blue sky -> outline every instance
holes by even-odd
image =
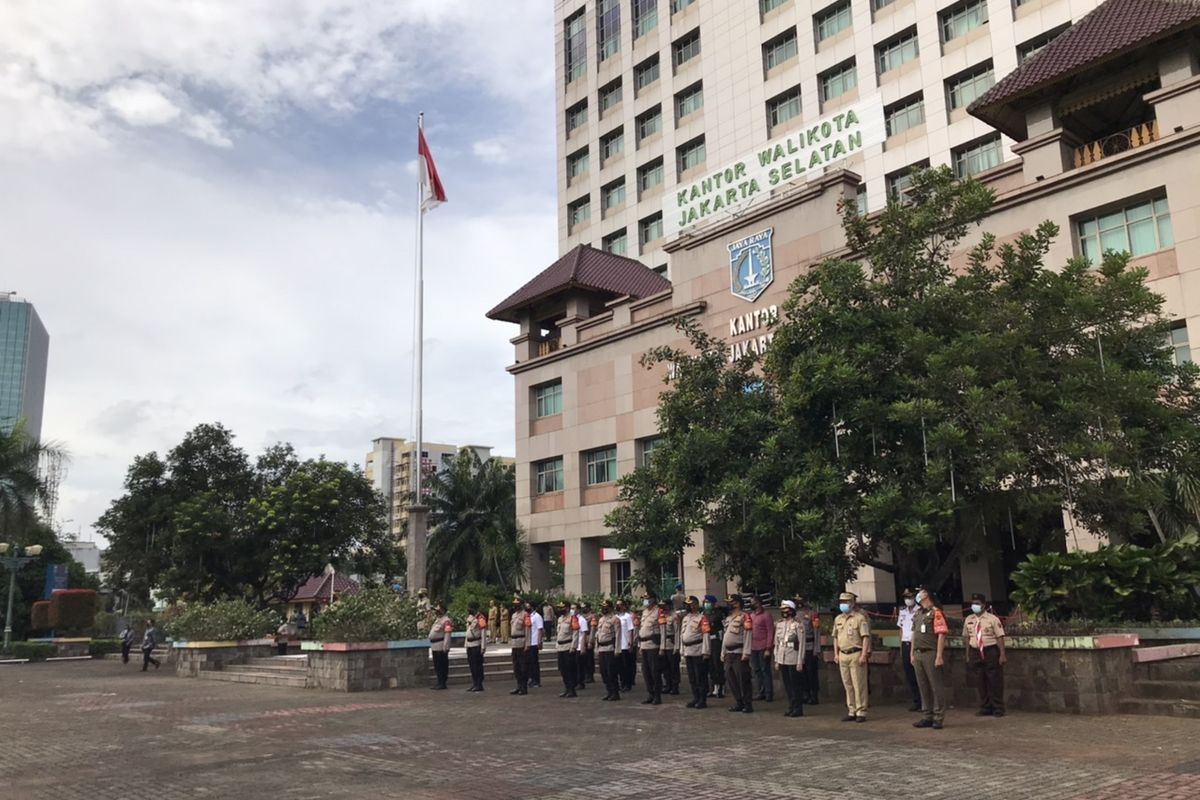
[[[73,455],[57,518],[85,532],[120,491],[125,469],[134,454],[167,449],[197,423],[219,420],[231,427],[251,454],[277,440],[292,441],[301,452],[360,463],[375,435],[411,435],[411,333],[416,113],[426,112],[426,131],[451,202],[426,216],[426,434],[431,440],[491,444],[504,454],[513,450],[513,384],[506,372],[515,327],[486,320],[483,313],[556,257],[552,12],[546,0],[492,2],[305,0],[283,6],[273,0],[187,3],[8,0],[0,17],[0,290],[16,290],[36,305],[52,337],[44,436],[62,442]]]

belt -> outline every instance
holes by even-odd
[[[444,641],[444,637],[440,637],[435,639],[430,639],[431,643],[438,643]]]
[[[523,634],[521,635],[514,635],[510,636],[510,639],[514,641],[517,640],[523,640],[526,638]]]
[[[647,636],[645,637],[639,636],[639,641],[644,642],[650,642],[654,641],[655,636]]]
[[[840,652],[845,653],[853,653],[860,652],[862,648],[860,647],[856,647],[852,648],[840,649]]]
[[[913,648],[913,653],[919,653],[934,652],[934,648]]]
[[[479,641],[481,637],[477,636],[473,637],[469,637],[468,636],[467,641]]]
[[[701,644],[703,641],[703,637],[692,640],[685,639],[681,641],[684,646],[693,646]]]
[[[566,639],[558,639],[557,642],[559,644],[567,644],[571,642],[573,637],[570,637]]]
[[[734,653],[741,652],[743,648],[740,646],[736,647],[726,647],[726,652]]]
[[[614,639],[603,640],[598,638],[597,643],[601,645],[609,645],[613,644]]]

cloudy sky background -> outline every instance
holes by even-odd
[[[495,445],[500,454],[513,452],[512,347],[513,326],[486,320],[483,313],[556,256],[552,16],[546,0],[398,0],[370,4],[352,0],[238,0],[178,3],[156,0],[5,0],[0,15],[0,290],[15,290],[35,304],[52,337],[43,437],[65,443],[72,457],[57,516],[85,533],[120,490],[126,468],[134,454],[168,450],[196,423],[222,421],[252,455],[274,441],[291,441],[301,453],[360,463],[376,435],[411,435],[412,299],[416,113],[426,111],[426,131],[451,202],[426,216],[426,439]]]

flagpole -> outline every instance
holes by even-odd
[[[416,413],[415,492],[414,505],[422,505],[423,441],[423,303],[424,298],[423,275],[423,239],[424,191],[418,169],[417,204],[417,217],[415,243],[416,253],[416,298],[415,321],[416,330],[415,353],[415,397]],[[418,124],[419,136],[423,131],[423,111],[418,114]]]

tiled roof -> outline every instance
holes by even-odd
[[[514,312],[566,289],[579,288],[605,293],[615,298],[627,295],[636,298],[646,297],[666,290],[671,286],[670,282],[635,259],[619,256],[584,245],[578,245],[487,313],[488,318],[517,322]]]
[[[1004,104],[1107,60],[1170,35],[1200,22],[1200,0],[1107,0],[996,84],[968,107],[971,114],[994,124],[999,115],[989,112],[989,108]]]
[[[359,585],[352,579],[339,574],[332,575],[326,574],[311,577],[300,586],[295,595],[291,598],[291,602],[304,602],[318,599],[328,603],[330,596],[330,579],[333,578],[333,597],[357,594],[360,590]]]

